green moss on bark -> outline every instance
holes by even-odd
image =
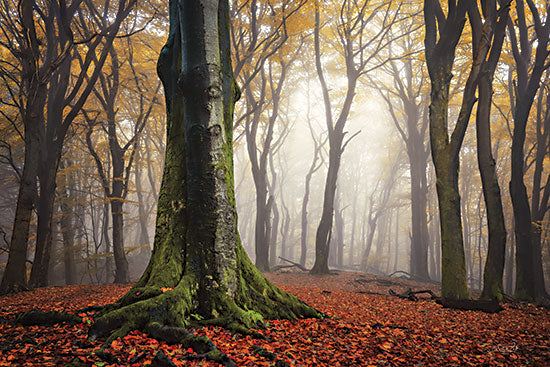
[[[234,103],[239,94],[232,72],[229,54],[228,3],[224,1],[202,0],[195,2],[172,0],[170,4],[170,28],[169,37],[159,59],[158,70],[165,89],[167,109],[167,137],[166,160],[158,205],[155,242],[149,265],[141,278],[130,291],[117,302],[104,309],[89,331],[90,338],[107,337],[106,344],[136,328],[145,331],[153,336],[170,342],[187,344],[207,358],[222,362],[226,359],[209,340],[185,329],[215,324],[237,332],[250,333],[250,328],[263,328],[265,319],[319,317],[324,316],[295,297],[280,290],[266,279],[254,266],[243,249],[238,233],[233,178],[232,118]],[[212,31],[219,32],[219,46],[212,43]],[[217,26],[211,22],[217,15],[211,11],[219,11]]]

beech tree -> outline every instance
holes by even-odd
[[[456,123],[450,135],[448,123],[449,93],[456,50],[464,29],[467,11],[478,5],[474,1],[468,0],[449,1],[446,15],[439,1],[433,0],[424,0],[425,34],[425,47],[426,61],[431,83],[431,95],[429,118],[429,127],[432,156],[437,178],[437,190],[440,218],[442,257],[442,297],[452,299],[469,299],[466,280],[466,271],[458,178],[460,160],[459,155],[466,130],[475,101],[475,92],[482,62],[487,55],[489,44],[488,27],[484,27],[482,32],[476,32],[477,28],[472,22],[472,63],[462,96],[462,101]]]
[[[283,88],[288,78],[288,73],[298,54],[288,42],[296,36],[288,32],[294,22],[293,18],[306,2],[305,0],[296,1],[284,0],[274,4],[249,0],[241,2],[232,0],[231,13],[231,27],[234,73],[242,88],[242,93],[246,102],[243,109],[238,109],[235,129],[243,128],[256,192],[255,244],[255,265],[262,271],[270,271],[270,246],[272,237],[271,233],[272,229],[276,232],[278,223],[271,223],[271,213],[275,204],[274,193],[269,190],[268,165],[268,157],[281,141],[277,136],[277,124]]]
[[[25,129],[25,157],[12,238],[6,271],[0,287],[0,293],[23,290],[27,287],[25,264],[29,237],[29,224],[37,190],[36,177],[40,180],[38,201],[36,205],[38,219],[35,254],[29,282],[31,286],[43,286],[47,284],[52,236],[51,228],[54,205],[57,172],[67,132],[89,95],[122,23],[133,7],[135,0],[120,1],[117,6],[111,6],[108,0],[100,13],[90,0],[77,0],[68,5],[64,2],[10,1],[2,1],[2,47],[13,56],[19,75],[14,77],[21,81],[20,115]],[[85,48],[83,61],[75,73],[74,57]],[[97,56],[99,61],[92,69],[92,55]]]
[[[490,121],[493,90],[493,78],[500,56],[505,35],[505,31],[509,20],[509,3],[498,9],[495,1],[482,1],[485,26],[491,28],[492,45],[487,59],[483,59],[478,84],[478,101],[476,117],[477,146],[478,164],[481,177],[484,197],[487,214],[488,236],[488,250],[484,273],[482,297],[502,299],[504,293],[502,281],[504,268],[506,241],[506,230],[500,188],[496,171],[496,163],[493,157],[491,139],[491,125]],[[476,5],[469,12],[469,17],[474,24],[475,32],[480,33],[483,26],[482,17]]]
[[[224,0],[208,0],[192,1],[172,0],[169,5],[170,18],[169,37],[159,56],[157,69],[165,90],[167,114],[167,137],[165,166],[158,204],[155,242],[150,262],[142,277],[126,295],[105,310],[90,328],[89,335],[91,339],[111,334],[106,344],[136,328],[148,331],[152,337],[190,345],[197,353],[206,353],[206,357],[223,362],[227,360],[206,337],[194,336],[183,328],[190,326],[217,325],[243,332],[267,319],[279,318],[320,317],[319,313],[293,296],[281,291],[267,280],[252,264],[241,245],[238,232],[233,182],[233,106],[240,93],[233,77],[230,55],[228,2]]]
[[[513,205],[516,246],[516,283],[515,296],[520,299],[529,300],[546,296],[542,267],[542,262],[540,242],[535,242],[533,237],[532,212],[524,180],[525,168],[524,148],[526,136],[526,131],[530,113],[544,70],[550,67],[548,61],[549,53],[547,48],[550,41],[550,19],[548,19],[548,3],[546,7],[546,18],[542,17],[535,1],[529,0],[517,0],[515,8],[517,21],[508,23],[508,33],[516,68],[515,72],[517,80],[514,93],[513,129],[511,161],[510,193]],[[533,23],[529,26],[524,3],[527,3]],[[533,47],[536,39],[536,47],[533,61]],[[530,27],[534,27],[534,35],[530,31]]]
[[[114,283],[129,283],[128,264],[124,250],[123,227],[124,218],[123,211],[123,204],[128,195],[130,174],[139,145],[139,138],[150,116],[154,106],[157,102],[157,93],[160,85],[151,93],[152,97],[149,101],[142,88],[142,82],[135,70],[133,50],[128,42],[127,54],[122,54],[126,60],[122,61],[114,47],[109,53],[110,65],[100,73],[98,83],[92,91],[105,115],[96,114],[93,118],[85,113],[88,126],[86,137],[86,144],[95,162],[106,199],[110,202],[112,219],[112,237],[114,257],[116,269]],[[106,134],[109,145],[109,157],[112,169],[106,169],[96,150],[92,137],[96,126],[102,126]],[[134,88],[139,96],[136,111],[121,110],[121,95],[128,96],[129,92],[124,90],[130,86]],[[125,80],[122,74],[124,64],[128,64],[131,71],[129,78]],[[131,133],[122,127],[121,120],[125,120],[126,125],[133,124]]]
[[[315,1],[314,47],[316,71],[320,82],[324,105],[329,146],[328,163],[328,171],[326,177],[321,218],[316,232],[315,251],[315,263],[310,272],[314,274],[325,274],[329,272],[328,261],[330,249],[330,238],[333,224],[334,204],[338,174],[342,155],[347,145],[355,135],[345,139],[346,134],[345,127],[350,114],[359,78],[380,66],[375,57],[388,45],[388,38],[391,27],[397,21],[401,4],[396,6],[392,1],[374,3],[368,0],[360,1],[349,1],[345,0],[334,9],[326,9],[327,5],[320,6],[319,2]],[[331,12],[336,11],[338,15],[334,24],[337,42],[335,46],[343,58],[344,70],[347,81],[345,93],[340,109],[336,112],[333,106],[334,94],[332,99],[322,62],[322,55],[320,45],[321,16]],[[378,28],[370,33],[371,26],[378,22]]]
[[[409,162],[410,178],[411,226],[410,266],[411,275],[429,280],[428,265],[428,245],[430,241],[428,233],[427,206],[428,184],[426,174],[430,150],[426,140],[428,123],[427,112],[427,94],[425,89],[427,76],[423,69],[424,65],[424,58],[416,56],[420,51],[421,43],[419,43],[421,27],[417,21],[418,16],[411,16],[412,22],[401,23],[398,28],[399,34],[404,35],[393,42],[390,51],[390,59],[382,69],[391,79],[390,83],[372,82],[387,105],[391,118],[405,145]],[[391,56],[397,52],[402,52],[405,56],[395,59]],[[416,15],[416,6],[407,10]]]

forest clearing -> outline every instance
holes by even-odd
[[[387,295],[390,288],[400,293],[409,287],[415,290],[431,288],[438,294],[437,285],[352,272],[343,272],[336,275],[312,276],[302,272],[279,271],[268,276],[280,288],[297,296],[312,306],[332,317],[321,320],[309,319],[294,321],[270,321],[267,329],[259,331],[267,340],[233,334],[218,327],[210,327],[196,331],[206,335],[239,366],[505,366],[545,366],[550,360],[550,310],[523,303],[504,303],[502,312],[491,314],[475,311],[463,311],[444,308],[431,299],[421,299],[415,302]],[[26,365],[31,366],[147,366],[161,350],[177,366],[218,366],[219,364],[203,360],[191,361],[184,359],[195,354],[189,348],[157,341],[140,332],[133,332],[124,338],[113,341],[103,354],[93,354],[101,347],[101,342],[86,342],[88,320],[93,320],[93,313],[82,314],[84,322],[74,325],[32,326],[26,327],[10,322],[17,313],[34,309],[78,312],[82,308],[115,301],[130,289],[130,285],[110,285],[49,287],[1,298],[0,366]]]

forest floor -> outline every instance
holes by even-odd
[[[301,272],[280,272],[267,275],[275,284],[332,317],[324,320],[309,319],[294,321],[270,321],[267,329],[258,331],[269,339],[263,340],[233,334],[216,327],[209,327],[196,332],[208,335],[217,346],[240,366],[416,366],[550,366],[550,310],[523,303],[504,304],[504,310],[496,314],[446,309],[429,298],[411,301],[388,295],[389,288],[399,293],[410,287],[414,290],[431,289],[438,293],[437,286],[404,280],[350,272],[324,276],[311,276]],[[88,328],[93,321],[93,313],[85,314],[84,322],[76,325],[31,326],[25,327],[11,322],[19,312],[35,309],[77,312],[84,307],[114,302],[128,290],[130,285],[48,287],[0,298],[0,366],[147,366],[159,351],[170,357],[176,366],[190,365],[213,366],[217,364],[203,360],[190,362],[183,359],[193,351],[180,345],[167,345],[136,331],[122,339],[115,340],[108,349],[107,357],[93,353],[101,347],[101,342],[90,343],[86,339]]]

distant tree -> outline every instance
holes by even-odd
[[[388,211],[392,197],[393,192],[399,178],[400,168],[403,150],[399,150],[395,156],[390,158],[391,160],[387,166],[387,170],[385,169],[376,183],[368,197],[368,211],[365,220],[368,225],[368,233],[364,242],[364,247],[361,259],[361,270],[368,271],[368,263],[378,224],[379,219]],[[365,202],[365,211],[367,211],[367,206]],[[380,251],[379,246],[376,251]]]
[[[307,252],[308,248],[307,246],[308,222],[308,214],[307,209],[310,196],[311,186],[311,181],[313,174],[321,168],[324,163],[323,154],[323,148],[326,143],[327,138],[322,136],[316,136],[314,128],[312,126],[309,111],[310,102],[308,104],[308,113],[306,117],[312,140],[314,144],[313,151],[313,157],[310,165],[305,177],[304,193],[302,201],[301,218],[301,238],[300,242],[301,244],[300,259],[299,261],[302,266],[305,266],[307,258]],[[308,100],[309,98],[309,92],[308,94]]]
[[[32,287],[44,286],[48,284],[48,272],[50,260],[52,231],[51,226],[54,204],[57,172],[67,132],[81,110],[90,94],[117,36],[121,25],[132,9],[137,0],[123,0],[115,6],[102,6],[84,0],[77,8],[77,2],[68,6],[63,3],[66,8],[57,9],[51,8],[52,15],[59,12],[64,31],[55,32],[56,27],[52,26],[47,38],[56,41],[49,45],[53,50],[69,48],[71,57],[66,57],[53,72],[47,92],[47,100],[44,123],[40,127],[40,166],[38,170],[38,176],[40,183],[36,248],[29,281]],[[72,32],[86,35],[86,48],[76,43],[73,39]],[[68,28],[73,15],[77,20],[74,31]],[[101,16],[93,17],[87,15],[95,12],[101,8]],[[76,79],[71,78],[76,73]],[[110,5],[108,1],[105,5]]]
[[[316,71],[320,82],[324,106],[329,145],[328,168],[325,185],[321,218],[317,229],[315,242],[316,250],[315,263],[310,272],[314,274],[325,274],[329,272],[328,260],[330,251],[330,237],[332,230],[336,187],[342,154],[352,137],[346,139],[345,127],[351,110],[359,78],[380,66],[376,56],[387,46],[390,27],[397,21],[401,5],[396,5],[392,0],[376,3],[367,0],[361,1],[345,1],[340,2],[329,2],[321,5],[319,1],[315,1],[314,47]],[[345,94],[338,112],[334,112],[330,90],[326,79],[322,61],[321,38],[321,17],[334,12],[338,15],[330,25],[334,28],[336,42],[334,46],[343,58],[342,62],[346,80]]]
[[[318,312],[271,284],[252,264],[241,245],[238,234],[233,181],[233,125],[232,121],[233,105],[238,95],[238,88],[233,77],[230,56],[228,2],[224,0],[179,1],[170,1],[170,26],[168,40],[159,57],[158,71],[165,90],[167,113],[167,139],[164,175],[159,198],[155,243],[150,263],[142,277],[129,292],[97,318],[89,331],[90,338],[110,335],[107,343],[138,327],[156,338],[189,345],[198,353],[207,353],[212,360],[223,361],[223,356],[205,336],[193,336],[183,327],[215,324],[245,333],[250,327],[260,325],[263,319],[309,317],[319,316]]]
[[[430,152],[426,137],[428,124],[426,82],[428,77],[424,70],[425,59],[419,55],[421,46],[420,37],[421,28],[416,9],[418,5],[406,10],[416,15],[411,16],[412,21],[400,23],[393,32],[401,34],[392,43],[389,53],[389,61],[381,68],[391,79],[389,83],[382,81],[372,81],[387,105],[393,122],[405,145],[409,162],[410,178],[411,230],[410,264],[411,274],[419,278],[429,279],[428,266],[428,248],[429,240],[427,218],[427,204],[428,186],[426,174]]]
[[[271,239],[277,237],[278,215],[274,195],[269,189],[269,154],[283,141],[278,138],[286,135],[278,134],[277,127],[279,119],[279,112],[283,89],[288,80],[288,74],[298,54],[296,50],[301,48],[299,37],[289,32],[290,23],[306,2],[305,0],[295,1],[286,0],[273,3],[248,0],[243,2],[233,1],[231,8],[231,23],[232,45],[235,77],[241,85],[244,102],[243,106],[237,108],[238,113],[235,123],[235,128],[239,133],[237,139],[241,136],[245,136],[256,195],[256,214],[254,231],[255,265],[262,271],[270,271],[270,249]],[[271,220],[272,211],[275,219]]]
[[[112,240],[115,264],[115,283],[129,283],[128,263],[125,255],[123,233],[124,214],[123,209],[124,201],[128,196],[130,175],[139,145],[140,136],[150,117],[157,100],[159,85],[155,89],[148,91],[144,89],[142,78],[136,71],[134,52],[132,45],[126,42],[126,50],[123,54],[123,60],[119,57],[118,52],[114,47],[109,54],[109,67],[104,68],[100,74],[98,82],[93,91],[95,99],[99,102],[102,112],[95,114],[94,118],[85,113],[88,124],[86,135],[86,143],[89,151],[94,159],[106,199],[110,203],[112,220]],[[92,137],[97,127],[102,127],[97,131],[103,131],[109,147],[108,157],[110,161],[112,169],[106,169],[96,149]],[[122,103],[121,96],[137,100],[130,104],[133,108],[121,108]]]

